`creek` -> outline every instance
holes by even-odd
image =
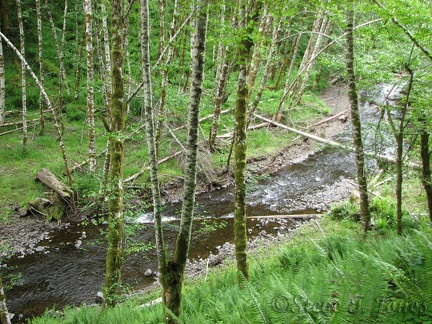
[[[21,258],[16,256],[9,259],[3,277],[13,274],[20,274],[19,283],[6,291],[9,312],[16,314],[13,322],[41,314],[48,308],[60,309],[67,305],[92,304],[101,288],[104,280],[106,245],[101,230],[106,229],[104,225],[86,225],[72,224],[68,227],[49,234],[49,238],[38,244],[39,251]],[[353,181],[356,171],[353,154],[340,149],[325,148],[300,162],[287,166],[271,176],[260,179],[248,188],[248,201],[247,212],[249,216],[318,213],[328,210],[331,203],[346,198],[354,187]],[[194,259],[206,258],[211,253],[216,254],[220,246],[227,242],[233,242],[233,187],[223,189],[198,195],[196,203],[196,215],[210,218],[218,222],[226,222],[226,227],[197,236],[201,224],[196,221],[189,258]],[[143,276],[146,269],[157,270],[156,251],[150,250],[143,255],[138,254],[127,257],[122,274],[124,283],[136,290],[153,285],[156,278]],[[280,223],[272,222],[263,225],[256,219],[248,219],[249,238],[266,233],[275,235],[280,228]],[[133,238],[144,242],[154,242],[153,226],[148,224],[138,237]],[[175,222],[169,222],[165,229],[166,242],[173,244],[177,234]],[[166,206],[163,215],[169,219],[176,218],[181,207],[179,203]],[[376,112],[371,105],[363,104],[362,118],[369,120],[376,118]],[[350,139],[350,131],[347,127],[338,140]],[[148,220],[149,214],[144,213],[141,217],[142,222]]]

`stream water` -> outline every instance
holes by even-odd
[[[43,313],[48,308],[61,308],[67,305],[91,304],[95,302],[97,292],[101,290],[104,278],[106,246],[103,236],[100,232],[106,228],[102,225],[94,225],[80,226],[76,224],[69,227],[50,234],[49,239],[39,243],[40,251],[22,258],[14,257],[7,261],[8,270],[2,270],[5,277],[11,274],[20,274],[19,284],[7,290],[8,306],[10,312],[16,314],[14,322]],[[320,212],[327,209],[331,202],[346,198],[352,187],[352,180],[355,176],[355,167],[353,154],[339,149],[326,149],[310,156],[303,162],[289,166],[270,177],[263,179],[248,189],[248,216]],[[196,214],[211,218],[218,222],[227,222],[227,227],[194,238],[190,252],[190,259],[206,258],[210,252],[217,253],[217,247],[233,240],[233,221],[231,217],[233,210],[233,188],[228,188],[197,196]],[[123,281],[134,289],[138,289],[154,284],[154,278],[144,276],[144,271],[148,269],[157,270],[155,251],[151,250],[144,255],[134,255],[127,258],[123,271]],[[248,219],[249,236],[253,237],[263,230],[269,233],[275,233],[276,223],[270,223],[263,227],[256,226],[257,220]],[[153,226],[148,225],[136,239],[146,242],[154,242]],[[177,234],[175,223],[170,223],[166,228],[166,240],[172,244]],[[169,218],[175,218],[180,208],[180,203],[165,207],[164,215]],[[362,117],[369,121],[376,114],[371,107],[364,106]],[[148,219],[149,214],[144,213],[141,217],[142,222]],[[349,130],[340,137],[349,139]],[[196,231],[202,225],[198,223],[194,225]]]
[[[22,314],[23,319],[43,313],[48,308],[61,308],[67,305],[91,304],[95,302],[97,292],[101,290],[104,278],[106,246],[101,230],[106,228],[102,225],[92,225],[82,226],[76,224],[50,234],[50,238],[39,243],[40,251],[22,258],[14,257],[7,261],[8,269],[4,276],[14,273],[21,273],[20,284],[7,291],[9,311],[15,314]],[[328,207],[323,204],[322,194],[333,185],[353,176],[355,169],[352,155],[339,150],[327,149],[311,156],[304,162],[286,167],[275,175],[260,181],[249,190],[248,199],[250,203],[247,208],[249,216],[264,215],[314,213]],[[210,253],[217,254],[217,247],[227,242],[233,242],[233,188],[229,187],[218,191],[198,195],[196,213],[211,218],[217,222],[226,222],[226,227],[195,237],[201,223],[195,224],[194,238],[190,253],[190,259],[206,258]],[[143,276],[146,269],[157,270],[155,250],[150,250],[143,255],[139,254],[128,257],[124,265],[123,274],[124,283],[136,290],[152,284],[155,278]],[[270,222],[263,227],[257,225],[257,219],[248,219],[249,236],[252,237],[264,230],[268,233],[276,233],[274,229],[280,224]],[[143,242],[154,242],[153,226],[147,225],[138,237],[134,238]],[[166,240],[173,244],[177,234],[175,222],[166,225]],[[164,215],[168,218],[174,218],[182,205],[174,204],[165,208]],[[149,214],[142,214],[141,221],[148,221]],[[337,192],[328,193],[336,200],[344,197],[337,197]],[[346,195],[347,190],[341,190],[339,195]],[[82,242],[81,246],[76,245],[78,241]]]

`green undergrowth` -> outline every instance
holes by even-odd
[[[432,231],[428,223],[420,221],[402,236],[396,236],[394,228],[388,228],[379,233],[372,231],[366,240],[362,240],[360,224],[349,219],[337,220],[326,215],[321,221],[311,222],[292,235],[292,239],[282,239],[270,246],[264,245],[250,255],[250,281],[241,280],[244,288],[239,290],[237,274],[232,264],[223,270],[211,268],[207,277],[190,279],[185,284],[180,323],[432,323]],[[141,306],[158,297],[155,290],[149,295],[138,295],[111,309],[100,310],[96,307],[67,308],[62,316],[53,319],[53,311],[48,312],[41,318],[32,319],[31,323],[160,323],[163,305]]]

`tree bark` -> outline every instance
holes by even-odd
[[[85,16],[85,24],[86,46],[86,53],[87,75],[87,120],[89,129],[88,133],[89,145],[88,147],[89,151],[89,172],[95,172],[96,168],[96,155],[95,132],[95,118],[94,95],[94,74],[93,51],[93,36],[92,38],[93,31],[92,24],[93,26],[92,1],[90,0],[83,0],[83,5]]]
[[[23,145],[26,146],[27,144],[27,113],[26,90],[26,71],[25,66],[23,62],[21,62],[21,77],[22,99],[22,110],[23,132]],[[21,0],[16,0],[17,7],[18,21],[20,40],[20,52],[23,57],[25,57],[25,49],[24,30],[22,14],[21,5]]]
[[[44,66],[43,49],[43,41],[42,24],[40,4],[40,0],[35,0],[36,6],[37,29],[38,31],[38,47],[39,69],[39,77],[42,87],[46,86],[44,80],[45,78]],[[44,131],[45,124],[44,107],[44,100],[41,92],[40,94],[39,104],[40,116],[39,122],[40,126],[39,135],[43,135]]]
[[[246,249],[247,243],[246,220],[246,188],[245,179],[247,148],[247,110],[249,95],[249,89],[247,79],[247,70],[250,51],[253,45],[252,35],[253,29],[253,22],[257,21],[261,2],[254,3],[254,7],[248,8],[247,1],[240,1],[239,17],[243,20],[239,27],[244,30],[244,34],[239,41],[238,52],[238,63],[239,67],[238,84],[235,113],[235,123],[234,158],[235,162],[234,169],[235,190],[234,197],[234,233],[235,251],[238,271],[244,278],[249,279]]]
[[[159,270],[159,281],[164,285],[166,260],[165,246],[163,232],[161,201],[160,188],[158,172],[158,167],[155,132],[155,120],[153,112],[152,99],[152,89],[150,63],[150,28],[149,7],[148,0],[140,0],[141,27],[141,40],[142,62],[143,85],[144,93],[144,109],[146,136],[150,168],[150,174],[152,194],[154,219],[155,223],[155,237]]]
[[[360,116],[359,112],[358,97],[356,87],[356,81],[354,67],[354,38],[353,34],[354,8],[353,0],[349,0],[348,3],[348,8],[346,16],[347,25],[346,34],[347,45],[346,60],[346,65],[349,90],[349,98],[351,109],[352,132],[355,151],[355,158],[357,169],[357,174],[360,196],[360,212],[362,221],[364,237],[366,236],[369,229],[370,217],[368,198],[367,180],[365,175],[364,156],[362,137]]]
[[[124,157],[124,141],[123,136],[125,120],[124,80],[123,76],[124,54],[123,49],[122,0],[111,0],[112,13],[111,26],[112,35],[111,38],[112,50],[111,54],[112,66],[111,76],[112,78],[111,116],[110,157],[109,185],[108,196],[109,194],[108,218],[108,247],[106,263],[106,270],[104,286],[105,295],[104,306],[113,306],[117,304],[120,293],[121,274],[123,255],[123,179]]]
[[[178,321],[169,313],[172,312],[177,317],[180,315],[183,279],[185,267],[189,250],[194,209],[196,180],[198,140],[199,119],[200,105],[202,94],[202,86],[204,78],[204,64],[205,58],[208,4],[208,0],[201,0],[198,4],[195,32],[191,42],[191,75],[188,122],[188,134],[186,166],[182,208],[179,234],[177,238],[174,259],[167,262],[163,271],[163,298],[165,306],[170,312],[164,311],[163,320],[167,323],[175,323]]]

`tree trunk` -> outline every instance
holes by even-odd
[[[113,306],[117,304],[120,293],[121,273],[123,254],[123,179],[124,157],[124,141],[123,136],[125,121],[124,80],[123,76],[124,54],[123,49],[122,0],[111,0],[112,11],[111,28],[112,50],[111,54],[112,66],[112,85],[111,110],[112,116],[111,121],[110,154],[109,189],[108,193],[109,197],[108,224],[108,247],[106,263],[106,270],[104,286],[105,295],[104,306]]]
[[[236,123],[235,128],[234,157],[235,162],[234,169],[235,186],[234,201],[234,233],[235,251],[237,263],[237,268],[244,278],[248,279],[249,276],[246,249],[247,243],[246,220],[246,188],[245,179],[247,146],[247,110],[249,95],[249,89],[247,79],[247,71],[249,54],[253,44],[252,35],[253,29],[252,22],[257,20],[261,3],[255,3],[253,8],[248,8],[247,1],[241,1],[239,15],[243,20],[240,24],[239,28],[244,29],[245,33],[240,41],[238,48],[238,63],[239,67],[238,84],[235,113],[235,119]]]
[[[360,212],[362,220],[364,237],[366,236],[369,228],[370,218],[369,205],[368,200],[367,181],[365,173],[363,144],[362,139],[361,124],[359,111],[358,98],[356,87],[356,81],[354,67],[354,40],[353,31],[354,9],[354,5],[353,0],[348,1],[348,8],[346,16],[347,24],[346,36],[347,42],[346,63],[349,91],[349,98],[351,109],[352,130],[355,152],[355,158],[357,169],[357,174],[360,197]]]
[[[71,185],[73,182],[69,168],[69,163],[67,157],[66,151],[63,140],[62,135],[57,119],[54,108],[52,105],[50,100],[39,80],[17,48],[14,46],[4,34],[0,32],[0,36],[15,53],[19,58],[38,86],[43,95],[45,102],[47,105],[52,117],[58,138],[58,140],[61,150],[66,169],[65,171],[68,181],[68,185]]]
[[[88,136],[89,140],[89,172],[95,172],[96,168],[96,155],[95,132],[95,118],[94,95],[94,70],[93,55],[92,18],[92,0],[83,0],[83,5],[85,16],[85,24],[86,46],[87,79],[87,118],[89,130]]]
[[[22,98],[22,103],[23,137],[23,145],[26,146],[27,144],[27,114],[26,91],[26,71],[25,66],[23,62],[21,62],[21,76]],[[25,50],[24,31],[22,13],[21,8],[21,4],[20,0],[16,0],[17,7],[18,21],[20,40],[20,52],[23,57],[25,57]]]
[[[430,162],[429,141],[429,133],[425,126],[423,128],[420,136],[420,150],[422,162],[422,183],[426,194],[429,212],[430,221],[432,222],[432,182]],[[420,124],[424,124],[423,120]]]
[[[4,60],[3,49],[3,45],[2,43],[3,41],[0,37],[0,124],[4,124],[5,104],[5,75]]]
[[[39,77],[42,87],[44,87],[44,77],[45,79],[44,70],[43,47],[43,42],[42,23],[40,5],[40,0],[35,0],[36,6],[37,29],[38,33],[38,47],[39,69]],[[44,100],[41,92],[40,94],[39,105],[40,114],[40,118],[39,122],[40,126],[39,135],[43,135],[44,131],[45,122],[44,109]]]
[[[144,86],[144,111],[146,131],[146,137],[149,159],[151,184],[153,204],[153,209],[155,225],[155,237],[158,260],[159,272],[159,279],[162,285],[164,283],[166,262],[165,246],[163,232],[161,201],[160,188],[158,172],[158,160],[156,147],[155,128],[155,120],[153,112],[151,75],[150,64],[150,52],[149,48],[150,42],[150,24],[148,0],[140,0],[141,26],[141,40],[142,62],[142,70]]]
[[[208,0],[200,0],[198,5],[196,25],[194,34],[191,43],[191,75],[188,124],[188,137],[187,146],[186,169],[184,179],[183,205],[182,206],[180,228],[176,244],[174,259],[168,262],[165,266],[162,285],[164,290],[163,297],[165,307],[177,317],[180,315],[183,279],[185,267],[189,250],[194,209],[196,180],[198,141],[199,117],[201,97],[202,97],[202,85],[204,77],[204,69],[207,22],[208,18],[207,14]],[[176,323],[177,321],[170,313],[165,310],[163,318],[166,323]]]
[[[9,316],[7,307],[6,302],[6,297],[3,289],[2,278],[0,273],[0,320],[2,324],[10,324],[11,322]]]

